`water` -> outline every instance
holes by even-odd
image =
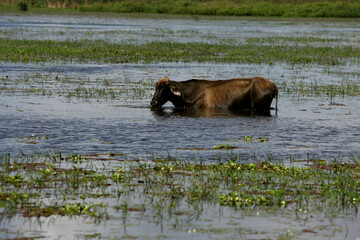
[[[233,76],[258,75],[277,81],[277,76],[281,70],[292,80],[306,73],[300,72],[293,72],[286,66],[273,67],[264,65],[260,68],[255,66],[235,64],[228,65],[214,64],[177,64],[165,63],[148,65],[135,64],[121,65],[59,65],[45,66],[23,65],[2,65],[1,70],[2,78],[10,77],[2,94],[0,105],[2,116],[0,124],[1,134],[0,151],[14,153],[38,151],[56,151],[76,153],[121,152],[133,157],[144,157],[154,154],[184,158],[201,158],[205,160],[218,160],[218,156],[229,151],[204,150],[200,151],[189,150],[186,148],[209,148],[222,144],[230,144],[240,148],[230,151],[235,154],[240,154],[243,160],[266,160],[270,154],[275,160],[286,160],[292,157],[303,159],[312,158],[346,160],[357,154],[360,144],[358,118],[360,114],[359,97],[307,97],[280,93],[279,111],[271,110],[270,116],[260,116],[229,112],[177,111],[168,103],[163,111],[153,111],[148,107],[154,90],[154,83],[163,75],[172,76],[179,81],[195,77],[213,79],[225,79]],[[66,91],[81,86],[89,88],[104,88],[103,79],[107,79],[114,88],[131,89],[144,89],[144,93],[139,95],[127,92],[108,99],[102,97],[76,98],[68,98]],[[50,137],[35,144],[28,144],[18,140],[32,135]],[[306,74],[324,78],[328,76],[315,67],[309,68]],[[51,96],[33,95],[32,89],[45,89]],[[260,137],[266,137],[270,140],[263,144],[255,140]],[[249,143],[243,140],[244,136],[253,136],[253,141]],[[147,85],[140,85],[140,81],[148,81]],[[25,76],[30,79],[26,82],[21,80]],[[16,88],[15,93],[9,90]]]
[[[285,64],[267,65],[243,64],[181,63],[127,64],[67,64],[47,63],[43,65],[7,63],[0,63],[0,152],[15,155],[38,152],[44,153],[53,152],[83,154],[115,152],[124,154],[129,158],[145,159],[170,156],[182,159],[201,159],[206,162],[226,161],[230,154],[238,156],[241,161],[248,162],[271,159],[275,161],[287,161],[294,159],[350,160],[360,152],[360,96],[335,97],[288,94],[280,91],[279,111],[271,110],[269,115],[220,111],[194,111],[176,110],[168,103],[162,111],[153,111],[149,107],[155,83],[165,75],[172,80],[181,81],[193,78],[222,79],[238,77],[262,76],[276,83],[295,81],[324,84],[339,84],[343,82],[359,83],[359,68],[355,63],[342,66],[293,66]],[[210,236],[217,238],[261,237],[279,238],[279,233],[298,232],[311,239],[314,234],[300,231],[319,225],[317,238],[354,239],[360,236],[359,223],[356,213],[332,218],[321,213],[297,213],[291,210],[265,210],[257,209],[247,212],[205,204],[197,217],[185,215],[177,218],[133,212],[124,217],[113,209],[110,213],[113,217],[106,222],[94,223],[81,217],[23,218],[19,216],[1,222],[0,238],[11,238],[25,236],[68,239],[87,236],[109,239],[113,236],[136,236],[140,238],[164,236],[181,239],[205,239]],[[215,42],[229,41],[244,42],[253,37],[270,37],[274,36],[303,37],[336,38],[344,41],[320,43],[327,47],[336,44],[357,46],[360,38],[359,22],[329,22],[323,21],[307,22],[288,20],[274,21],[248,20],[173,20],[112,17],[24,16],[0,15],[0,37],[35,39],[67,40],[92,39],[118,42],[132,40],[139,43],[156,40]],[[238,148],[231,150],[214,150],[213,147],[221,144],[229,144]],[[94,89],[93,95],[75,94],[77,89]],[[111,89],[116,95],[96,93],[97,89]],[[252,136],[252,142],[246,142],[243,136]],[[269,141],[259,142],[258,137],[266,137]],[[120,203],[110,200],[111,207]]]
[[[296,37],[315,37],[321,39],[329,39],[332,41],[309,43],[324,46],[332,46],[336,45],[357,47],[360,39],[360,22],[356,20],[349,21],[345,20],[323,20],[313,21],[309,20],[299,21],[296,19],[290,19],[284,20],[280,19],[263,21],[250,18],[246,19],[242,18],[234,20],[229,19],[223,20],[210,20],[205,18],[191,19],[151,19],[131,17],[101,16],[91,17],[84,15],[74,16],[63,16],[59,15],[53,16],[43,15],[35,16],[31,15],[25,16],[4,15],[0,17],[0,36],[3,37],[17,39],[60,40],[79,40],[83,39],[98,40],[102,40],[116,42],[128,41],[142,43],[155,40],[159,41],[198,42],[216,43],[230,41],[233,43],[244,43],[250,38],[285,37],[293,38]]]

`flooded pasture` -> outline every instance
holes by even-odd
[[[70,40],[74,41],[83,39],[96,40],[104,40],[114,42],[130,42],[141,43],[156,40],[182,42],[220,42],[243,43],[247,41],[257,41],[260,37],[262,45],[271,39],[271,44],[278,43],[288,39],[293,44],[299,44],[295,38],[309,39],[303,43],[318,46],[331,46],[336,45],[357,47],[360,40],[359,33],[359,20],[319,20],[315,21],[291,19],[286,20],[272,19],[262,21],[255,18],[240,18],[222,20],[187,18],[183,19],[143,18],[135,15],[119,19],[116,15],[111,17],[101,16],[81,16],[73,17],[57,15],[51,17],[42,15],[18,16],[0,16],[1,29],[0,36],[5,38],[20,39],[57,40]]]
[[[2,62],[0,66],[0,153],[13,156],[55,153],[72,154],[118,156],[114,160],[111,156],[106,163],[91,158],[89,165],[96,169],[114,169],[122,166],[119,161],[139,159],[144,162],[169,157],[187,161],[201,161],[208,164],[225,163],[235,156],[241,163],[254,163],[262,161],[284,162],[291,165],[293,160],[319,160],[347,162],[359,158],[360,130],[359,61],[334,66],[314,65],[292,65],[285,63],[267,64],[159,62],[146,64],[136,63],[119,64],[97,63],[92,64],[48,62],[42,64]],[[360,237],[359,219],[357,215],[357,206],[336,213],[310,207],[305,211],[294,207],[256,207],[239,210],[210,203],[192,204],[182,200],[175,212],[154,209],[148,210],[144,187],[139,190],[130,187],[130,193],[124,196],[92,198],[94,204],[105,203],[107,207],[107,217],[58,216],[24,217],[23,213],[8,217],[7,213],[0,217],[1,224],[0,239],[9,239],[25,237],[54,239],[87,238],[103,239],[132,237],[136,238],[215,239],[253,238],[288,239],[299,237],[307,239],[355,239]],[[210,42],[239,44],[250,41],[256,44],[300,44],[330,47],[336,45],[357,47],[360,41],[360,22],[274,20],[241,20],[154,19],[92,16],[25,16],[5,15],[0,17],[0,38],[12,39],[63,40],[77,41],[83,39],[141,43],[156,40],[183,42]],[[155,83],[166,75],[172,80],[181,81],[193,78],[212,79],[225,79],[239,77],[262,76],[276,83],[280,87],[279,110],[270,110],[269,114],[259,114],[255,112],[244,112],[179,110],[168,104],[162,110],[156,111],[149,108]],[[350,93],[337,93],[333,88],[345,88],[350,85],[355,90]],[[48,193],[50,199],[42,198],[43,203],[54,202],[66,196],[55,196]],[[213,148],[222,144],[234,146],[231,150]],[[107,191],[113,195],[120,187],[116,185]],[[73,197],[72,201],[79,200],[81,193],[73,195],[68,193]],[[60,163],[61,167],[73,169],[71,164]],[[301,37],[313,41],[296,43]],[[49,161],[41,157],[34,162]],[[0,205],[0,212],[6,207]]]
[[[149,106],[155,83],[163,75],[179,81],[192,78],[225,79],[234,76],[268,76],[274,82],[293,81],[310,72],[318,79],[329,79],[322,69],[307,67],[306,72],[292,72],[289,66],[262,66],[240,65],[163,63],[165,64],[91,65],[42,66],[3,64],[1,71],[3,75],[2,114],[2,128],[1,151],[13,153],[40,151],[49,151],[93,153],[104,152],[121,152],[133,157],[146,157],[149,153],[164,156],[169,154],[174,157],[187,158],[202,158],[207,161],[217,160],[219,153],[212,151],[190,151],[186,148],[211,148],[216,145],[230,143],[240,149],[233,152],[241,155],[244,160],[263,159],[270,155],[277,160],[289,159],[289,157],[301,158],[336,159],[350,158],[357,153],[360,145],[357,119],[360,113],[357,96],[320,97],[289,94],[280,92],[279,111],[271,110],[269,116],[258,116],[254,113],[216,112],[174,110],[170,103],[161,111],[150,110]],[[49,136],[46,140],[31,145],[20,140],[29,136]],[[265,143],[243,141],[244,136],[266,137],[270,140]],[[282,73],[286,76],[278,78]]]

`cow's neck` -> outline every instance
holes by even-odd
[[[178,82],[173,81],[172,84],[174,84],[180,91],[182,95],[181,97],[178,97],[174,96],[172,100],[171,98],[170,100],[176,108],[177,107],[181,108],[184,107],[194,107],[194,104],[195,106],[197,100],[202,97],[205,86],[211,81],[188,80],[190,81]]]

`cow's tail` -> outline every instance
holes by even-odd
[[[274,96],[272,96],[276,98],[276,107],[275,108],[277,113],[278,109],[278,100],[279,94],[278,87],[274,84],[273,83],[273,87],[275,91],[274,92]]]

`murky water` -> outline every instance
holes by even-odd
[[[125,154],[130,158],[150,158],[154,156],[170,156],[182,159],[201,159],[206,162],[225,161],[229,154],[239,155],[242,161],[305,159],[348,160],[359,154],[360,144],[360,96],[329,97],[305,96],[280,92],[279,111],[272,110],[268,116],[251,113],[175,110],[169,103],[162,111],[153,111],[148,107],[156,82],[165,75],[174,80],[180,81],[192,78],[223,79],[237,77],[262,76],[278,83],[296,81],[338,84],[345,82],[359,83],[359,66],[352,64],[345,66],[292,66],[284,64],[272,65],[188,63],[130,64],[77,64],[59,65],[51,63],[43,65],[0,63],[0,152],[18,155],[22,153],[47,152],[77,153],[82,154],[115,152]],[[178,20],[44,16],[0,16],[0,37],[35,39],[74,40],[87,38],[118,42],[133,39],[139,42],[158,40],[221,42],[227,40],[244,43],[248,38],[277,36],[300,37],[316,36],[320,38],[344,39],[323,45],[340,44],[356,46],[360,38],[360,22],[253,21]],[[133,213],[126,218],[113,219],[101,224],[83,224],[83,219],[61,217],[43,220],[46,226],[22,219],[13,219],[5,224],[3,220],[1,228],[11,230],[1,232],[0,238],[15,237],[18,231],[21,235],[71,238],[100,232],[103,237],[135,235],[141,238],[163,235],[181,239],[206,238],[211,235],[222,239],[224,235],[213,233],[215,227],[229,229],[224,236],[231,238],[248,236],[278,238],[277,230],[300,229],[299,225],[311,223],[323,225],[324,235],[335,232],[332,236],[351,239],[359,238],[358,218],[346,216],[340,219],[322,220],[321,213],[313,218],[306,215],[302,222],[292,213],[284,220],[280,212],[269,216],[267,212],[256,215],[244,214],[227,209],[213,209],[201,214],[202,218],[183,217],[179,223],[172,219],[171,224],[158,221],[152,222],[151,217]],[[230,151],[210,149],[219,144],[229,144],[238,148]],[[253,136],[251,143],[244,141],[244,136]],[[76,227],[67,235],[61,230]],[[260,221],[263,225],[262,233],[256,227]],[[259,137],[269,138],[267,142],[258,142]],[[35,141],[26,141],[31,136],[39,136]],[[339,225],[343,227],[339,234],[334,230]],[[90,92],[76,93],[85,89],[94,89]],[[105,94],[97,89],[108,89]],[[204,230],[209,229],[208,234],[203,234]],[[201,234],[195,230],[204,229]],[[24,225],[18,228],[19,221]]]
[[[2,77],[10,76],[13,81],[8,80],[6,86],[8,90],[3,92],[0,105],[2,110],[1,129],[1,151],[13,153],[37,151],[56,151],[76,153],[119,152],[128,154],[133,157],[145,156],[149,154],[168,155],[183,158],[202,158],[206,160],[216,160],[224,152],[211,150],[193,151],[186,148],[211,148],[216,145],[228,143],[240,148],[231,152],[241,155],[244,160],[265,159],[270,155],[277,160],[284,160],[294,157],[302,159],[310,158],[333,159],[346,159],[356,155],[360,146],[360,126],[357,120],[360,114],[359,97],[309,97],[280,94],[279,111],[272,110],[269,116],[257,116],[253,114],[195,111],[176,111],[169,103],[163,111],[153,111],[148,108],[155,82],[164,75],[179,81],[195,77],[205,77],[211,79],[223,79],[235,76],[266,76],[276,82],[281,71],[291,80],[306,75],[315,75],[327,80],[330,74],[326,74],[316,67],[306,69],[306,73],[293,71],[286,66],[253,66],[249,65],[177,64],[170,64],[135,65],[65,65],[61,66],[3,65],[1,69]],[[134,92],[117,93],[113,98],[105,99],[101,96],[97,97],[69,98],[67,92],[80,85],[89,88],[104,88],[103,78],[115,87],[122,88],[141,88],[145,91],[139,95]],[[35,144],[25,144],[20,139],[33,135],[50,137]],[[31,89],[43,89],[51,96],[33,95]],[[259,137],[266,137],[270,140],[264,144],[255,141]],[[253,136],[254,140],[250,143],[243,141],[244,136]],[[24,76],[29,77],[29,82],[21,82]],[[19,90],[11,93],[11,84]],[[138,85],[142,81],[148,81],[147,85]]]

